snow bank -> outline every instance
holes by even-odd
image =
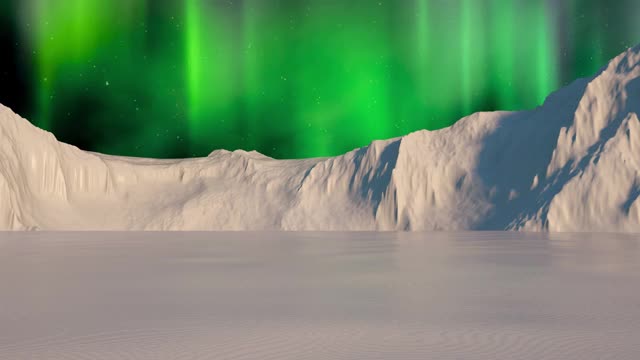
[[[6,108],[0,105],[0,229],[97,230],[482,230],[497,229],[567,231],[640,231],[640,90],[640,46],[619,55],[592,78],[580,79],[550,96],[542,106],[530,111],[478,113],[462,119],[451,127],[436,131],[419,131],[400,138],[379,141],[337,157],[296,160],[275,160],[255,152],[216,150],[204,159],[164,160],[119,157],[87,152],[57,141],[53,135],[35,127]]]

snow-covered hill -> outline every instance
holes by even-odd
[[[504,229],[566,231],[640,231],[640,47],[632,48],[614,59],[594,77],[577,81],[550,96],[542,106],[531,111],[478,113],[462,119],[451,127],[436,131],[419,131],[400,138],[379,141],[337,157],[296,160],[275,160],[254,152],[216,150],[206,158],[164,160],[117,157],[84,151],[57,141],[53,135],[35,127],[5,107],[0,106],[0,229],[88,230],[92,229],[173,230],[472,230]]]

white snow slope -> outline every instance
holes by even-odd
[[[530,111],[478,113],[462,119],[451,127],[436,131],[418,131],[400,138],[379,141],[337,157],[296,160],[275,160],[254,152],[218,150],[203,159],[165,160],[118,157],[88,152],[57,141],[55,137],[0,106],[0,229],[83,230],[453,230],[640,231],[640,45],[616,57],[594,77],[577,81],[548,97],[542,106]]]

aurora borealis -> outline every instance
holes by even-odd
[[[51,131],[61,140],[88,150],[121,155],[156,157],[180,157],[203,156],[217,148],[255,150],[278,159],[336,155],[375,140],[399,136],[415,130],[441,128],[474,111],[523,109],[538,106],[549,93],[578,77],[590,75],[612,57],[640,41],[640,2],[634,0],[415,0],[64,0],[13,0],[0,3],[3,56],[0,72],[0,100],[39,126]]]

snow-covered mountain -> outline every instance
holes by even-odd
[[[216,150],[204,159],[164,160],[118,157],[88,152],[57,141],[53,135],[36,127],[0,105],[0,229],[95,230],[460,230],[640,231],[640,46],[620,54],[592,78],[582,79],[551,95],[542,106],[530,111],[478,113],[462,119],[451,127],[436,131],[419,131],[399,138],[379,141],[337,157],[296,160],[275,160],[255,152]]]

